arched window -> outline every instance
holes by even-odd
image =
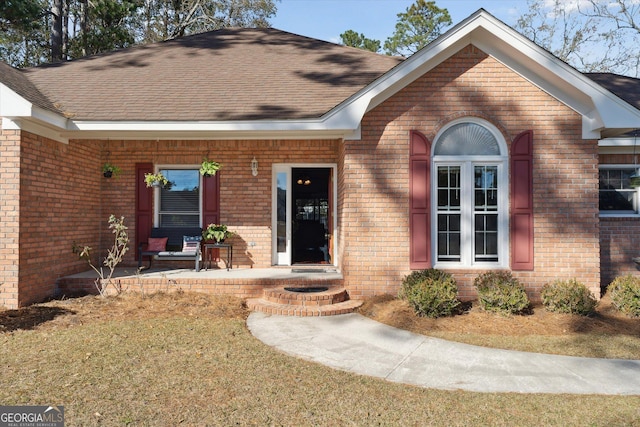
[[[432,156],[434,175],[432,181],[432,237],[432,249],[436,267],[477,267],[487,268],[508,266],[508,165],[507,146],[500,132],[488,122],[475,118],[466,118],[449,123],[436,135]]]

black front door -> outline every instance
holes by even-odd
[[[292,208],[292,264],[326,264],[331,263],[328,238],[330,234],[329,217],[330,219],[329,192],[331,168],[292,168],[292,195],[293,199]]]

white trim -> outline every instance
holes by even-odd
[[[609,138],[602,139],[598,141],[598,147],[630,147],[637,146],[640,150],[640,136],[636,137],[631,136],[625,137]]]
[[[176,170],[194,170],[199,171],[201,165],[169,164],[160,164],[158,165],[154,164],[154,173],[158,173],[161,169]],[[160,227],[160,187],[153,187],[154,207],[154,227]],[[203,194],[202,189],[203,179],[202,175],[198,172],[199,180],[199,223],[203,225]]]
[[[363,99],[369,99],[367,111],[369,111],[419,77],[433,68],[468,44],[473,44],[555,98],[583,116],[583,138],[590,139],[599,138],[602,130],[615,129],[612,133],[619,133],[623,130],[636,128],[640,122],[640,111],[616,96],[593,81],[484,11],[480,10],[453,28],[421,50],[337,107],[331,114],[338,114],[344,110],[355,116],[359,114]]]
[[[441,128],[434,139],[432,146],[431,212],[433,220],[431,224],[431,247],[434,268],[445,269],[476,269],[507,268],[510,264],[509,256],[510,250],[509,207],[509,165],[508,148],[504,137],[495,126],[483,119],[475,117],[467,117],[451,121]],[[497,211],[498,219],[498,262],[477,262],[473,260],[473,225],[467,221],[469,216],[473,217],[473,186],[468,184],[473,183],[473,169],[475,165],[482,166],[498,166],[498,207]],[[461,262],[448,262],[438,261],[438,222],[437,218],[438,208],[437,192],[438,182],[438,166],[460,166],[461,170],[461,204],[460,208],[461,218]],[[488,129],[495,137],[501,152],[501,156],[453,156],[437,156],[433,154],[439,138],[450,127],[462,123],[475,123]]]
[[[338,197],[337,180],[337,163],[274,163],[272,166],[272,204],[271,208],[272,246],[272,265],[292,265],[291,255],[292,235],[292,218],[290,217],[292,210],[292,170],[295,168],[317,168],[332,169],[332,180],[333,200],[329,202],[332,207],[333,248],[333,252],[330,256],[334,267],[339,265],[338,255],[339,235],[337,212]],[[278,173],[287,173],[287,198],[286,202],[287,218],[286,230],[287,246],[286,259],[283,263],[279,263],[277,248],[277,177]]]
[[[211,122],[193,121],[189,122],[167,121],[92,121],[67,119],[61,115],[37,110],[27,101],[3,85],[0,95],[0,115],[13,120],[18,118],[43,122],[58,130],[61,138],[177,139],[289,139],[334,138],[355,139],[359,138],[359,125],[365,114],[469,44],[473,44],[570,108],[583,116],[583,138],[593,139],[637,128],[640,121],[640,111],[541,48],[483,10],[479,10],[427,46],[368,85],[319,118],[302,120],[238,121]],[[26,122],[16,120],[17,126],[26,126]]]
[[[635,209],[632,214],[630,211],[612,210],[599,210],[599,217],[608,218],[640,218],[640,186],[634,190],[630,189],[623,189],[627,192],[635,191],[635,196],[633,202]],[[640,173],[640,165],[628,164],[602,164],[598,166],[598,170],[607,169],[619,170],[622,169],[635,170]]]

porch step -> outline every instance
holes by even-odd
[[[342,287],[320,286],[308,286],[295,287],[296,291],[289,290],[293,287],[280,287],[264,289],[262,298],[247,299],[247,305],[250,310],[276,315],[299,316],[327,316],[351,313],[362,305],[362,301],[350,300],[347,291]],[[327,288],[325,290],[318,288]]]

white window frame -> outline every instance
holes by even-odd
[[[450,122],[438,132],[432,145],[431,194],[431,243],[433,263],[434,268],[443,269],[479,269],[508,268],[510,263],[509,256],[509,187],[509,162],[507,145],[500,131],[490,123],[482,119],[470,117],[466,117]],[[498,181],[498,262],[493,262],[474,261],[475,244],[473,231],[474,207],[474,166],[498,166]],[[438,166],[461,166],[461,201],[460,205],[461,219],[461,258],[459,262],[445,261],[438,261],[438,213],[437,198]],[[498,144],[501,155],[457,155],[439,156],[434,154],[438,139],[446,130],[453,126],[462,123],[474,123],[484,127],[492,133]]]
[[[634,192],[633,206],[634,208],[633,212],[631,211],[600,210],[599,211],[599,217],[640,217],[640,187],[633,190],[629,190],[629,192]],[[617,170],[624,169],[634,171],[640,174],[640,170],[637,165],[625,164],[603,164],[599,166],[599,173],[601,170],[610,169]],[[600,191],[598,188],[598,192],[600,195]]]
[[[154,166],[154,173],[157,173],[161,170],[199,170],[201,165],[182,165],[158,165]],[[154,187],[154,227],[160,227],[160,188]],[[199,188],[200,192],[199,197],[199,216],[198,221],[201,227],[202,226],[203,218],[203,195],[202,191],[203,185],[203,176],[198,173],[199,179]]]

